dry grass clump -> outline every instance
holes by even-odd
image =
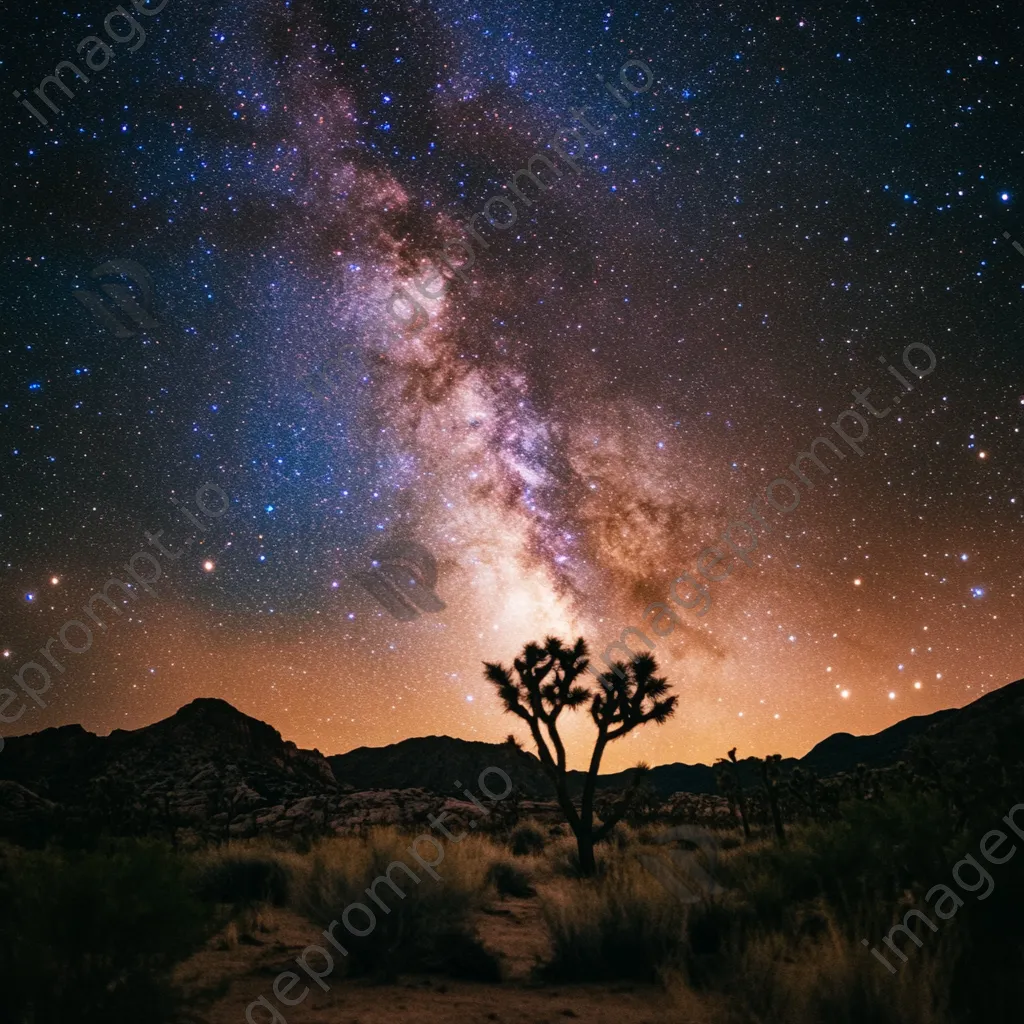
[[[350,954],[342,961],[347,971],[392,979],[405,970],[429,970],[482,980],[500,980],[498,959],[481,945],[470,916],[484,901],[491,866],[501,854],[487,839],[473,837],[446,845],[444,859],[433,869],[441,878],[433,879],[409,853],[410,840],[393,829],[379,829],[365,839],[328,839],[313,847],[292,899],[293,906],[322,928],[339,919],[348,905],[359,902],[373,913],[373,931],[362,937],[337,930]],[[368,929],[370,920],[360,908],[351,917],[359,930]],[[384,907],[367,891],[375,880],[389,872],[393,885],[382,881],[372,888]]]
[[[205,902],[228,904],[237,909],[268,903],[275,906],[283,906],[288,903],[294,878],[302,874],[304,859],[299,853],[275,848],[272,844],[259,840],[249,840],[209,849],[193,855],[197,879],[196,885],[197,893]]]
[[[740,1006],[766,1024],[818,1024],[944,1024],[950,1020],[943,1004],[941,980],[935,977],[936,961],[921,964],[922,969],[893,977],[873,960],[862,946],[841,933],[833,920],[828,919],[824,936],[802,942],[776,932],[755,936],[746,946],[731,977],[730,992],[737,1006],[732,1021],[750,1020],[739,1013]]]
[[[935,934],[922,927],[920,949],[903,936],[896,939],[909,957],[906,963],[882,947],[898,970],[895,976],[871,956],[861,939],[876,947],[909,907],[929,908],[922,898],[931,885],[949,880],[950,866],[976,838],[959,831],[941,802],[928,794],[893,795],[875,804],[860,802],[844,807],[841,819],[792,828],[785,848],[763,840],[720,853],[717,875],[728,891],[721,900],[695,905],[688,917],[680,976],[697,992],[723,1001],[715,1024],[902,1024],[974,1024],[983,1008],[990,1019],[1009,1019],[1024,994],[1019,938],[1020,909],[1024,904],[1024,873],[1005,872],[998,900],[968,902],[952,921],[938,921]]]
[[[489,884],[493,885],[500,897],[509,896],[519,898],[528,898],[534,896],[536,891],[530,882],[530,876],[518,865],[506,860],[497,860],[492,863],[487,876]]]
[[[598,878],[565,880],[546,892],[542,910],[552,939],[552,958],[542,971],[548,979],[564,981],[595,981],[613,978],[640,981],[657,981],[678,956],[685,939],[686,910],[683,904],[669,896],[635,858],[605,851]]]
[[[662,858],[672,871],[684,862],[671,856],[671,837],[655,826],[623,830],[600,849],[596,878],[573,880],[571,850],[553,845],[546,853],[548,885],[542,887],[543,908],[552,943],[552,956],[541,973],[556,981],[653,980],[666,986],[681,1010],[714,1024],[966,1024],[983,1004],[1004,1005],[1009,992],[1023,989],[1019,973],[1007,972],[996,941],[970,914],[936,934],[926,933],[921,951],[906,943],[911,960],[892,976],[860,943],[865,936],[876,946],[914,898],[924,879],[943,880],[942,865],[956,858],[943,848],[935,808],[920,799],[912,805],[894,804],[849,814],[847,820],[792,829],[785,849],[764,838],[742,845],[720,842],[714,872],[725,891],[690,904],[679,899],[653,876],[651,857]],[[995,936],[1008,916],[990,902],[974,911],[990,915]],[[1016,906],[1021,885],[1007,878],[1002,893]]]
[[[538,827],[528,824],[522,824],[513,831],[509,838],[509,847],[513,855],[518,857],[543,853],[546,843],[545,835]]]

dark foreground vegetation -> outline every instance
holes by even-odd
[[[657,882],[646,857],[667,858],[675,845],[658,842],[669,827],[655,810],[642,810],[597,848],[597,877],[580,878],[577,845],[564,829],[529,822],[449,848],[440,883],[415,886],[366,942],[355,941],[339,973],[387,983],[406,973],[428,972],[500,982],[500,950],[485,950],[473,923],[480,909],[508,898],[539,899],[550,938],[550,955],[537,969],[537,980],[556,982],[646,981],[706,1002],[707,1020],[722,1024],[970,1024],[1017,1020],[1024,993],[1024,853],[997,867],[979,856],[980,837],[998,827],[1023,844],[1001,820],[1020,794],[1020,774],[992,764],[979,776],[947,767],[933,783],[903,769],[840,798],[817,819],[786,815],[786,844],[778,842],[767,806],[746,841],[739,826],[715,831],[720,850],[714,870],[723,893],[687,905]],[[305,848],[260,839],[185,852],[147,840],[103,840],[90,849],[0,849],[0,954],[6,1020],[23,1024],[189,1020],[170,981],[173,965],[204,945],[256,941],[262,911],[284,906],[308,918],[312,938],[396,858],[410,841],[393,830],[377,830],[362,838],[324,840]],[[970,852],[988,869],[994,886],[987,900],[954,886],[952,867]],[[938,931],[911,919],[920,948],[904,933],[895,937],[908,962],[885,949],[882,940],[913,906],[929,914]],[[949,885],[964,901],[950,921],[939,920],[923,896],[937,884]],[[894,976],[860,944],[866,937],[899,969]],[[979,876],[965,869],[961,877],[972,886]],[[759,804],[751,792],[747,812]]]
[[[369,937],[354,940],[331,980],[389,985],[409,975],[438,975],[500,985],[502,1005],[512,1005],[523,978],[510,978],[505,951],[481,938],[481,921],[513,902],[530,907],[542,940],[531,983],[650,985],[651,999],[674,1001],[679,1017],[715,1024],[977,1024],[1020,1020],[1024,999],[1024,851],[996,864],[985,856],[993,829],[1005,834],[999,859],[1024,840],[1003,818],[1024,801],[1024,715],[1020,693],[1009,693],[984,714],[962,716],[956,731],[929,731],[898,764],[820,778],[805,770],[786,770],[778,758],[739,760],[734,750],[718,764],[719,796],[677,794],[665,801],[646,785],[642,769],[621,793],[601,793],[567,826],[508,801],[466,840],[448,844],[440,879],[410,887]],[[217,1000],[236,1000],[218,1019],[242,1019],[245,1004],[225,978],[186,1004],[175,970],[199,951],[275,947],[273,916],[286,914],[306,928],[309,943],[407,849],[411,837],[404,828],[365,828],[356,836],[239,839],[195,836],[190,843],[117,835],[114,821],[23,845],[0,843],[0,1019],[11,1024],[157,1024],[201,1020]],[[618,694],[665,699],[651,664],[627,674]],[[697,826],[714,839],[710,845],[681,838],[680,825]],[[579,652],[557,650],[572,672],[579,668]],[[583,702],[560,683],[554,699]],[[889,958],[894,974],[870,952],[873,947]],[[1013,821],[1024,830],[1024,807]],[[935,899],[937,885],[952,895]]]

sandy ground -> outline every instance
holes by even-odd
[[[228,948],[219,940],[181,965],[175,975],[193,1007],[188,1018],[197,1024],[243,1024],[247,1005],[264,994],[290,1024],[486,1024],[554,1024],[580,1018],[591,1024],[705,1024],[707,1018],[696,1009],[683,1008],[686,1001],[655,986],[625,984],[593,985],[540,985],[531,980],[532,968],[546,953],[547,939],[537,900],[507,899],[496,903],[477,919],[477,927],[487,947],[503,952],[505,980],[499,984],[459,981],[436,976],[409,976],[392,985],[376,985],[357,980],[327,978],[331,990],[326,993],[314,986],[300,1005],[286,1009],[273,998],[272,983],[278,972],[294,967],[294,959],[309,943],[318,941],[316,928],[307,920],[287,911],[274,910],[266,914],[265,930]],[[257,1024],[269,1022],[266,1010],[259,1009],[254,1018]]]

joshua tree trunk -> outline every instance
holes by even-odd
[[[770,806],[774,831],[777,842],[781,845],[785,845],[786,840],[779,803],[778,780],[781,755],[777,754],[768,756],[761,764],[761,770],[763,783]]]
[[[769,798],[775,835],[780,845],[785,845],[786,840],[782,818],[780,812],[777,793],[774,788],[769,791]]]
[[[738,765],[736,757],[736,747],[728,751],[728,756],[731,763],[734,777],[736,796],[741,816],[745,839],[749,840],[751,836],[749,821],[744,793],[738,770]]]
[[[596,862],[593,836],[592,832],[577,835],[577,842],[580,873],[582,877],[592,877],[596,872]]]
[[[577,841],[581,875],[586,877],[595,874],[596,864],[594,853],[594,796],[598,771],[607,741],[604,732],[599,732],[583,788],[580,817],[580,829],[577,835]]]

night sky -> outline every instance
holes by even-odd
[[[219,696],[324,754],[433,733],[496,741],[517,728],[482,677],[482,661],[509,661],[526,641],[583,634],[597,653],[641,617],[738,517],[758,528],[758,548],[708,587],[712,607],[682,607],[654,653],[682,699],[677,717],[610,747],[604,767],[751,754],[800,755],[832,731],[872,732],[908,716],[964,704],[1024,674],[1022,482],[1024,241],[1023,11],[1014,3],[626,4],[490,1],[166,3],[158,13],[115,14],[112,0],[45,1],[4,13],[3,368],[0,382],[0,634],[7,736],[76,721],[100,733],[152,723],[197,696]],[[354,580],[379,544],[412,542],[434,553],[442,610],[399,621]],[[144,549],[163,574],[148,593],[136,585],[80,655],[56,638],[94,592]],[[563,172],[526,206],[504,184],[539,151]],[[802,487],[787,466],[822,434],[846,452],[812,482]],[[430,274],[427,317],[402,327],[393,289]],[[829,425],[853,407],[871,424],[858,456]],[[40,708],[12,677],[33,660],[52,677]],[[474,251],[475,265],[455,274],[436,254],[455,238]],[[56,114],[32,93],[63,59],[71,99],[50,84]],[[569,732],[577,766],[590,731],[583,712]],[[511,203],[490,205],[498,227],[474,217],[495,194]],[[318,369],[331,384],[314,396],[303,381]],[[764,488],[785,476],[775,495],[789,514],[766,505]],[[126,260],[149,281],[116,284]],[[853,401],[867,387],[879,417]],[[166,558],[144,536],[162,529]]]

